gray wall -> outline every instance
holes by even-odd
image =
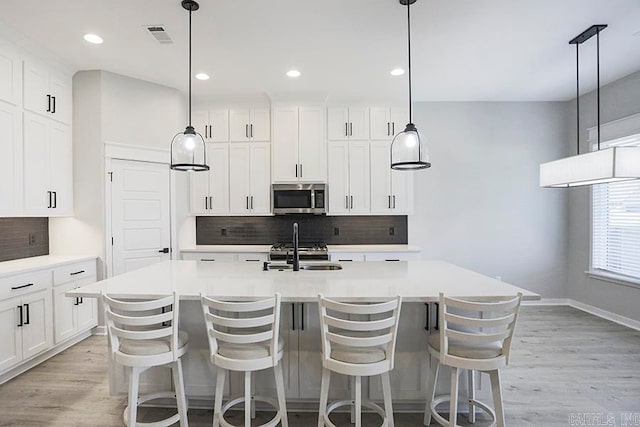
[[[504,281],[539,293],[545,298],[566,297],[567,263],[567,192],[539,188],[539,163],[565,155],[568,135],[568,103],[480,103],[417,103],[413,120],[425,138],[431,155],[432,169],[415,172],[415,212],[409,219],[409,243],[424,247],[423,258],[445,260],[491,276],[501,276]]]
[[[589,278],[584,272],[590,267],[590,228],[591,208],[590,203],[591,189],[586,187],[566,190],[569,195],[569,255],[568,296],[573,299],[636,320],[640,320],[640,311],[637,306],[640,299],[640,288],[627,286]],[[601,122],[603,123],[640,113],[640,71],[601,88]],[[597,125],[596,112],[596,97],[594,91],[580,98],[581,120],[581,152],[588,151],[587,133],[586,129]],[[571,154],[575,154],[575,103],[573,101],[569,120],[571,135],[567,145]]]

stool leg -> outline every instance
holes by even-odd
[[[450,400],[449,423],[449,427],[455,427],[456,425],[457,412],[458,392],[458,384],[459,372],[458,368],[452,367],[451,370],[451,393]]]
[[[351,390],[351,398],[355,403],[355,377],[350,377],[349,379]],[[356,415],[355,405],[350,405],[350,422],[351,424],[355,424],[356,420]]]
[[[188,409],[185,392],[182,367],[180,358],[177,361],[173,363],[172,368],[173,379],[176,393],[176,398],[178,410],[180,417],[180,427],[188,427],[188,422],[187,413]]]
[[[423,423],[426,426],[430,426],[432,417],[431,408],[431,404],[435,396],[435,389],[437,381],[437,377],[439,370],[439,361],[435,358],[429,354],[429,361],[430,365],[428,382],[427,391],[427,397],[425,407],[425,413]]]
[[[472,369],[467,370],[468,380],[468,402],[469,400],[468,409],[468,419],[469,423],[475,423],[476,419],[475,412],[475,406],[472,402],[472,400],[475,400],[475,375]]]
[[[318,427],[325,427],[326,410],[327,408],[329,390],[330,382],[330,375],[331,373],[329,369],[323,367],[322,377],[321,384],[321,390],[319,411],[318,422]]]
[[[130,372],[129,383],[128,410],[129,422],[127,425],[130,427],[135,427],[137,422],[137,410],[138,400],[139,382],[139,378],[140,372],[138,368],[132,367]]]
[[[384,399],[385,413],[388,422],[387,427],[394,427],[394,420],[392,403],[391,390],[390,380],[389,376],[389,372],[384,372],[381,376]]]
[[[361,416],[362,416],[361,409],[362,403],[362,399],[361,376],[356,376],[355,379],[355,423],[356,427],[361,427],[362,423]]]
[[[215,397],[214,409],[213,422],[213,427],[220,427],[220,419],[222,416],[221,410],[222,408],[222,402],[224,390],[225,378],[226,374],[226,370],[219,367],[217,367],[217,375]]]
[[[279,410],[281,414],[281,423],[282,427],[288,427],[288,421],[286,405],[286,399],[284,387],[284,383],[282,367],[279,361],[274,368],[277,396],[278,400]]]
[[[496,416],[496,423],[498,427],[505,427],[505,420],[502,397],[499,370],[495,370],[489,372],[494,403],[495,412]]]
[[[254,378],[255,380],[254,372],[251,372],[251,396],[255,396],[255,383]],[[252,399],[251,404],[251,419],[255,419],[256,415],[256,411],[255,407],[256,407],[255,399]]]
[[[246,370],[244,377],[244,399],[245,397],[244,413],[245,427],[251,427],[251,372]]]

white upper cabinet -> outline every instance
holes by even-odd
[[[324,116],[322,107],[278,107],[273,110],[273,140],[272,144],[273,162],[273,182],[326,182],[326,144],[324,136]]]
[[[229,211],[229,143],[207,143],[206,148],[207,162],[210,166],[210,170],[206,172],[192,172],[190,175],[190,205],[192,214],[227,214]]]
[[[230,144],[229,151],[229,167],[230,171],[229,186],[230,213],[245,215],[265,215],[270,214],[271,207],[270,186],[270,148],[268,143],[243,143],[239,144]]]
[[[250,208],[252,214],[271,214],[271,189],[270,168],[271,164],[270,149],[270,144],[266,143],[259,143],[257,144],[251,144],[250,155]]]
[[[329,162],[329,174],[328,178],[329,188],[329,213],[334,214],[365,214],[370,212],[370,189],[369,142],[334,142],[329,144],[328,152]]]
[[[24,108],[33,112],[70,125],[72,118],[72,82],[70,77],[55,71],[45,65],[33,60],[25,60],[23,68],[24,100]]]
[[[12,216],[19,215],[22,210],[22,190],[23,186],[22,181],[22,114],[18,107],[0,101],[0,141],[0,181],[0,216]]]
[[[206,142],[229,142],[229,110],[225,109],[219,109],[217,110],[204,110],[194,111],[192,114],[192,124],[198,133],[200,133]]]
[[[371,140],[389,140],[393,139],[394,135],[404,130],[405,125],[408,123],[408,110],[403,108],[372,107],[370,110],[370,132]]]
[[[349,142],[329,142],[328,147],[328,209],[331,214],[340,214],[349,212]]]
[[[240,142],[249,141],[266,142],[270,140],[271,129],[270,128],[270,113],[268,108],[256,108],[250,109],[233,109],[229,110],[229,139],[233,142]]]
[[[413,172],[393,170],[390,167],[390,142],[386,141],[376,141],[371,143],[370,152],[370,161],[371,175],[370,179],[371,187],[371,213],[376,214],[409,214],[412,210]]]
[[[370,147],[368,142],[349,142],[349,177],[350,199],[349,204],[351,213],[364,214],[370,212],[370,170],[369,151]]]
[[[328,137],[329,140],[369,140],[369,108],[363,107],[329,107],[327,115]]]
[[[73,215],[72,144],[70,127],[31,113],[24,112],[24,213],[28,215],[59,216]]]
[[[21,104],[21,84],[22,80],[21,73],[21,60],[18,54],[11,49],[5,46],[0,46],[0,101],[4,101],[17,106]]]

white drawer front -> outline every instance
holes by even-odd
[[[343,252],[339,253],[330,253],[330,257],[331,261],[338,262],[364,261],[365,261],[365,255],[362,253],[352,253]]]
[[[401,252],[393,252],[383,253],[377,252],[375,253],[366,253],[366,261],[404,261],[419,260],[419,253]]]
[[[15,297],[35,291],[45,289],[51,286],[52,280],[50,268],[45,270],[32,272],[0,278],[0,299]]]
[[[56,286],[73,281],[77,281],[83,279],[96,276],[96,260],[82,262],[61,266],[54,269],[53,280],[54,286]]]
[[[231,262],[239,260],[236,253],[231,253],[209,252],[210,253],[200,252],[196,253],[190,252],[182,252],[182,260],[193,260],[207,262]]]

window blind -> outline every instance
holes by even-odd
[[[627,181],[596,185],[592,186],[592,269],[628,276],[640,280],[640,179]],[[618,146],[640,146],[640,133],[628,137],[612,140],[601,144],[602,148]]]

